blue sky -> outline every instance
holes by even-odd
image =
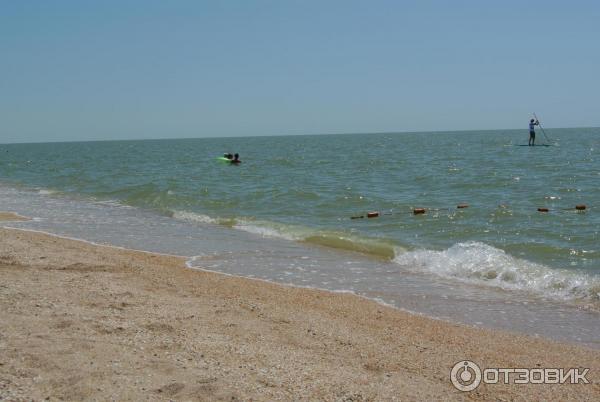
[[[0,142],[188,137],[488,129],[525,127],[532,111],[537,112],[546,127],[600,126],[600,2],[592,1],[317,1],[87,1],[5,1],[0,2]]]

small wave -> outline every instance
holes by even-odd
[[[384,240],[341,235],[332,233],[327,233],[309,236],[302,241],[309,243],[339,249],[361,253],[388,259],[393,259],[399,247],[391,243]]]
[[[268,237],[282,238],[287,240],[296,241],[342,250],[355,252],[388,259],[392,259],[396,254],[397,250],[403,250],[399,246],[385,239],[371,238],[348,234],[343,232],[327,231],[304,227],[297,225],[289,225],[278,223],[262,221],[250,221],[242,219],[233,227],[238,229]]]
[[[553,269],[546,266],[513,257],[501,250],[480,242],[457,243],[445,251],[419,250],[399,254],[394,258],[394,262],[412,269],[424,270],[443,277],[467,282],[497,287],[508,290],[524,290],[538,295],[562,299],[600,301],[600,279],[589,274],[561,269]]]
[[[172,218],[189,222],[196,223],[204,224],[219,225],[223,226],[232,227],[237,223],[236,219],[230,218],[217,218],[202,214],[192,212],[184,211],[175,211],[170,214]]]
[[[355,252],[391,260],[398,253],[404,251],[401,247],[385,239],[370,238],[339,232],[322,230],[295,225],[284,224],[275,222],[245,218],[215,218],[207,215],[184,211],[176,211],[172,213],[173,218],[197,223],[221,225],[266,237],[302,242],[342,250]]]
[[[57,194],[57,191],[46,189],[39,189],[38,192],[38,194],[43,195],[48,195]]]
[[[95,200],[94,203],[101,205],[118,208],[133,208],[132,206],[126,205],[122,203],[118,200],[110,199],[106,200]]]
[[[207,215],[200,214],[184,211],[174,211],[171,216],[176,219],[191,222],[197,223],[212,224],[219,224],[219,220],[211,217]]]
[[[293,231],[291,226],[280,224],[274,222],[258,221],[254,221],[246,219],[238,219],[236,223],[233,227],[236,229],[260,235],[264,237],[280,238],[292,241],[300,241],[309,233],[297,226]]]

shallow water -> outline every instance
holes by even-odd
[[[0,147],[9,156],[1,162],[0,208],[38,218],[33,222],[10,224],[130,248],[188,256],[190,265],[233,274],[337,291],[349,291],[409,310],[459,322],[536,334],[598,347],[600,328],[597,311],[599,286],[597,240],[598,218],[593,201],[597,198],[594,130],[547,131],[559,146],[531,148],[513,146],[521,132],[501,132],[342,136],[14,145]],[[361,146],[372,159],[354,160],[344,164],[326,158],[328,149],[345,149],[345,154],[359,158]],[[214,157],[223,151],[240,151],[244,164],[236,167],[217,162]],[[562,146],[571,135],[580,139],[579,162]],[[257,151],[263,148],[284,156],[272,156],[259,163]],[[380,218],[349,219],[371,210],[380,210]],[[559,210],[581,203],[587,204],[587,211]],[[411,207],[428,207],[426,215],[414,216]],[[550,207],[548,215],[536,212],[537,205]],[[455,209],[460,202],[470,203],[468,209]],[[484,143],[494,150],[483,151]]]

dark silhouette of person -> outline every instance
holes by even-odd
[[[531,118],[529,125],[529,135],[530,133],[528,145],[530,146],[534,146],[535,144],[535,126],[538,125],[539,125],[539,121],[532,119]]]

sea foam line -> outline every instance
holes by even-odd
[[[389,258],[395,263],[404,266],[410,270],[424,271],[445,278],[462,282],[514,291],[524,291],[540,296],[564,300],[583,300],[600,301],[600,279],[584,272],[553,268],[511,256],[501,249],[476,241],[455,244],[451,247],[442,251],[426,249],[409,251],[400,246],[378,239],[363,238],[340,233],[328,232],[297,226],[240,218],[230,221],[230,227],[263,236],[310,243],[340,250],[352,251]],[[220,220],[203,215],[192,213],[177,213],[182,218],[202,223],[219,224]]]

